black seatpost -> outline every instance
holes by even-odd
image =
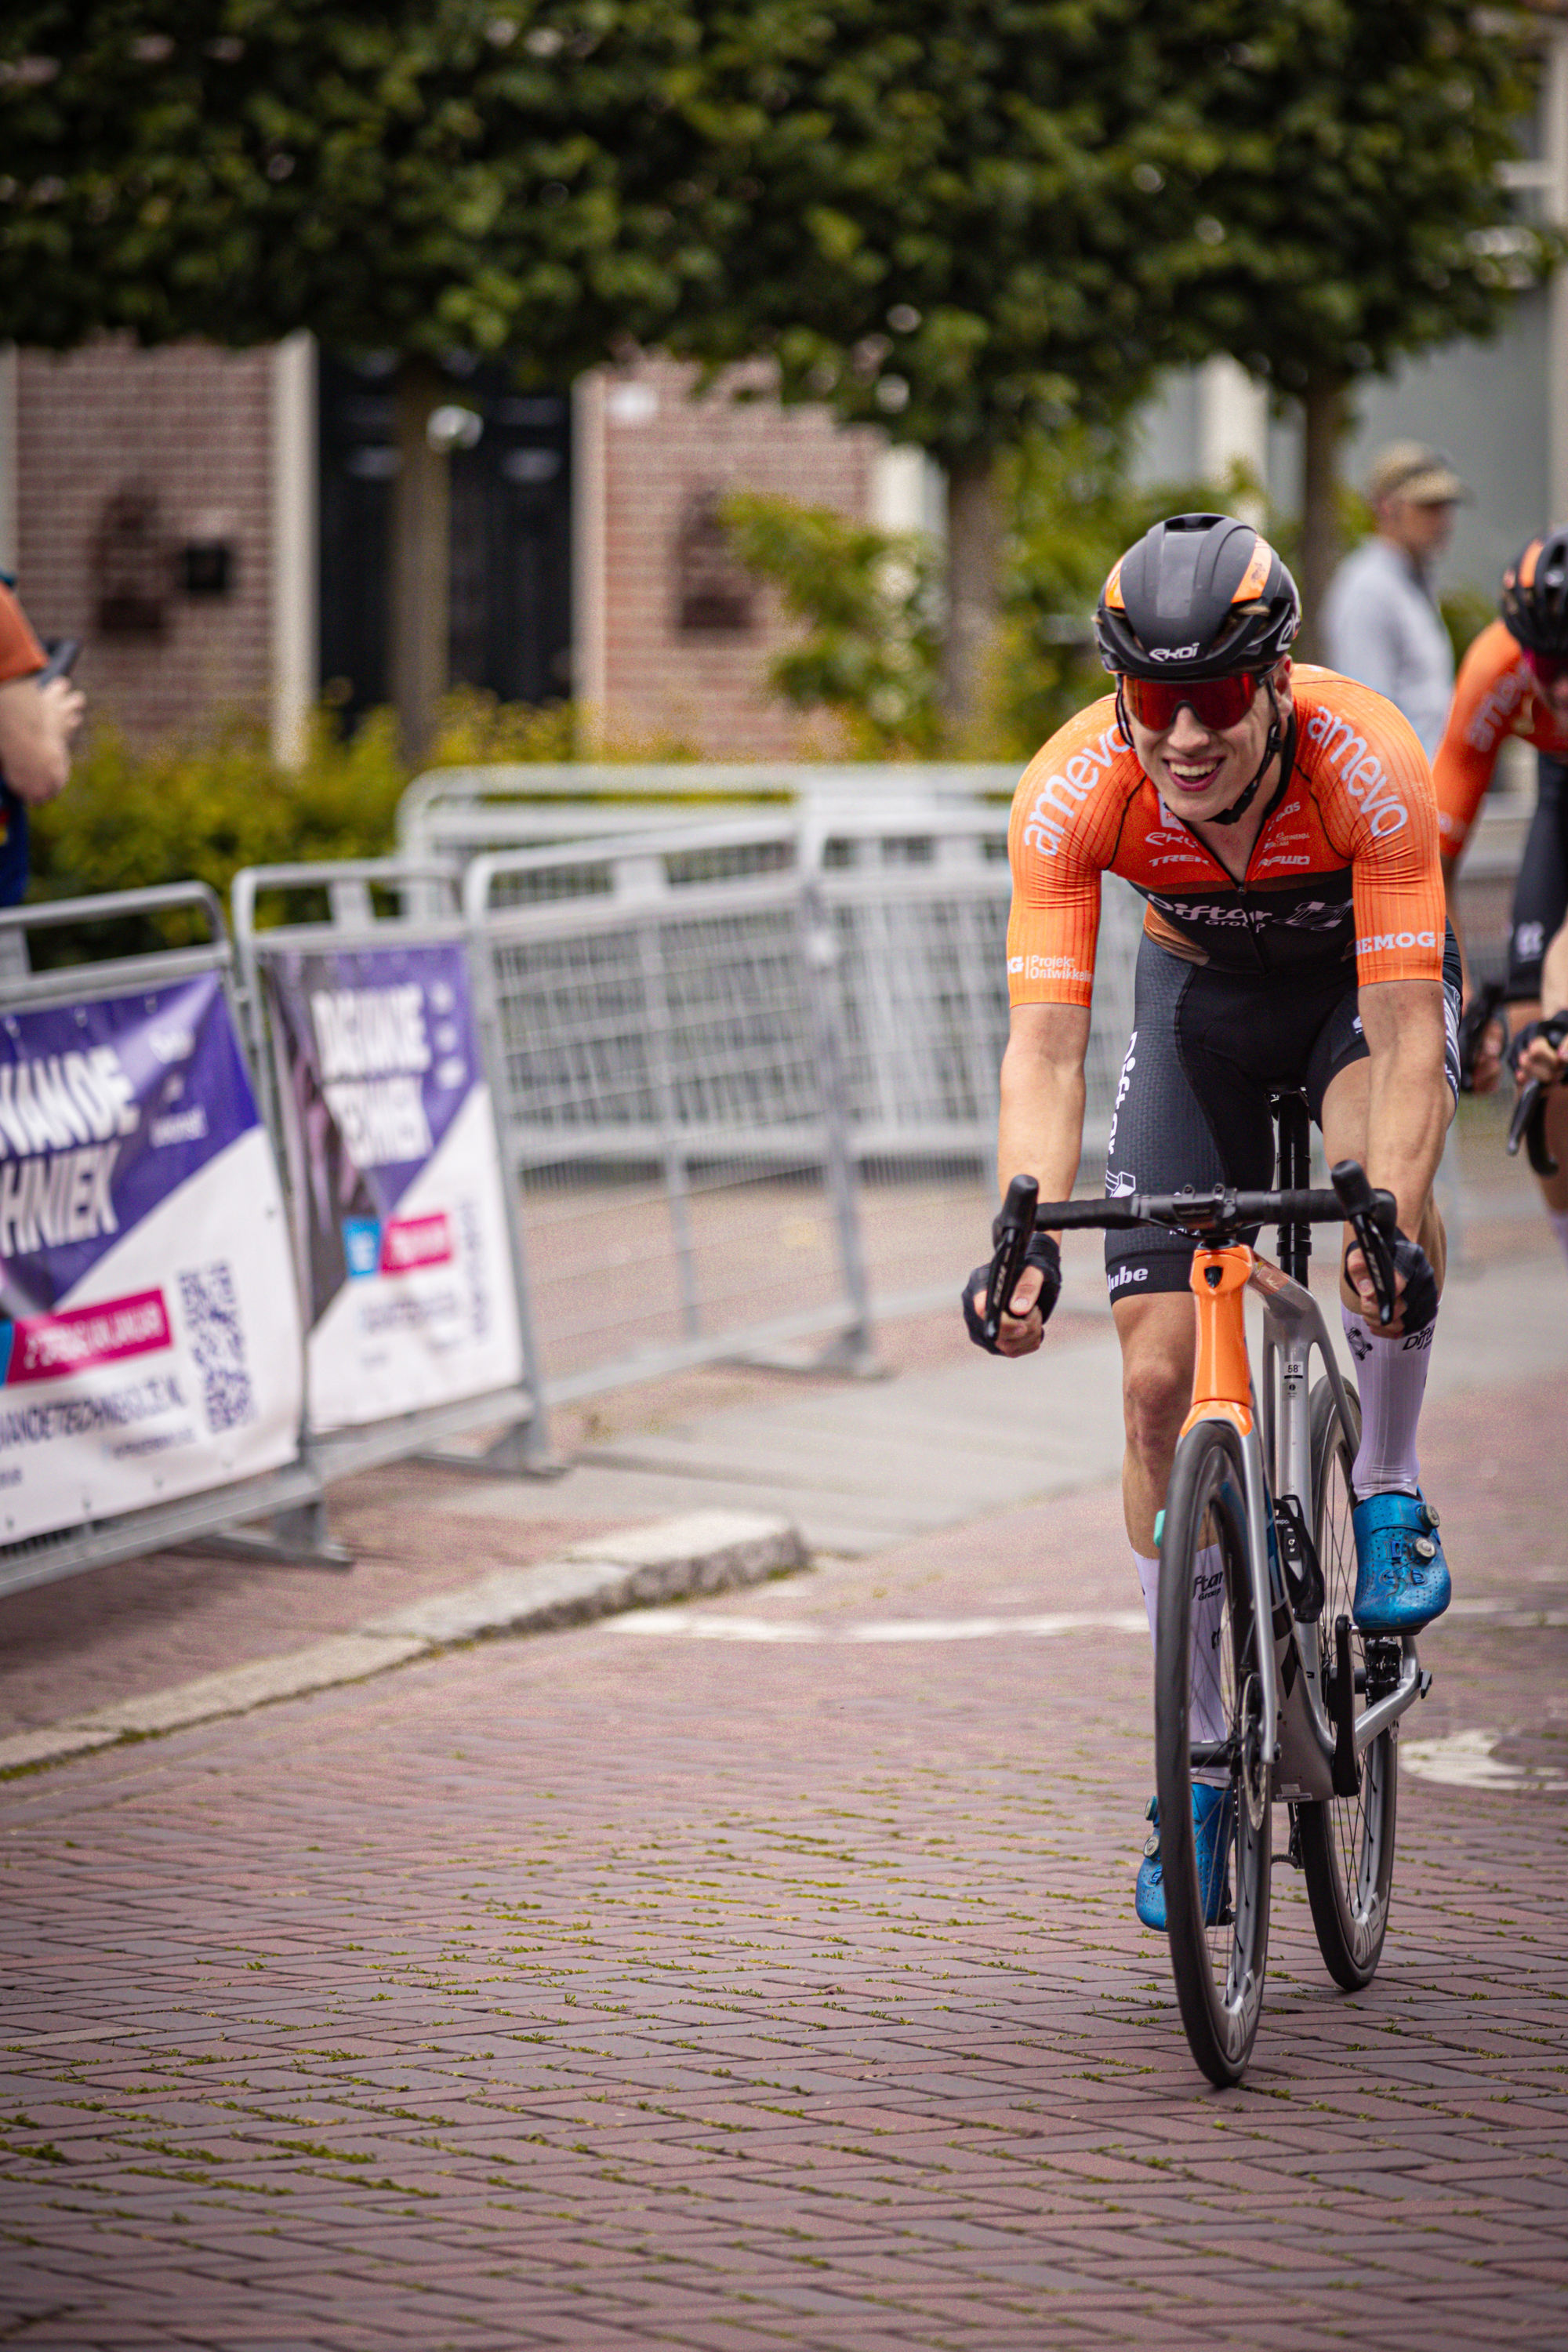
[[[1279,1186],[1280,1190],[1305,1189],[1310,1183],[1310,1116],[1305,1096],[1296,1091],[1284,1091],[1273,1097],[1279,1134]],[[1310,1248],[1310,1225],[1305,1222],[1282,1223],[1279,1229],[1279,1258],[1282,1270],[1295,1281],[1305,1284]]]

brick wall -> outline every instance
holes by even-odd
[[[874,429],[838,429],[825,408],[781,409],[769,399],[742,401],[733,395],[740,387],[766,388],[765,371],[738,371],[700,401],[687,396],[695,372],[667,362],[647,362],[607,378],[604,399],[605,713],[611,729],[634,733],[669,731],[719,760],[821,755],[833,747],[832,727],[803,721],[766,689],[766,663],[787,637],[788,625],[770,594],[756,596],[752,626],[745,631],[681,628],[679,611],[681,530],[701,500],[737,488],[782,494],[804,503],[831,506],[859,519],[871,513],[873,468],[883,439]]]
[[[229,353],[195,342],[147,352],[107,338],[73,355],[25,351],[17,362],[18,562],[24,603],[41,634],[80,635],[85,648],[77,671],[94,716],[109,716],[137,740],[196,728],[223,709],[267,717],[271,669],[271,352]],[[738,371],[701,401],[687,397],[694,372],[657,360],[607,377],[601,408],[603,709],[617,735],[673,735],[720,759],[822,754],[835,748],[832,724],[799,719],[767,691],[765,665],[790,630],[771,594],[757,591],[748,628],[681,627],[679,609],[681,531],[701,502],[743,486],[868,516],[881,436],[871,429],[838,430],[827,411],[734,397],[740,388],[766,390],[766,371]],[[187,541],[216,531],[233,545],[237,571],[228,594],[198,598],[184,592],[177,555]],[[158,634],[116,631],[103,600],[118,571],[162,609]],[[136,557],[111,527],[117,499],[153,499],[152,539]]]
[[[270,684],[269,352],[231,354],[195,342],[144,352],[116,338],[65,356],[25,350],[17,366],[17,506],[19,587],[29,616],[42,635],[81,636],[84,650],[77,669],[93,716],[108,715],[139,740],[186,729],[219,709],[242,709],[265,719]],[[216,531],[230,541],[237,558],[232,585],[226,595],[191,596],[180,583],[176,556],[185,541]],[[161,602],[163,626],[157,635],[105,630],[100,607],[106,584],[116,575],[145,600]],[[125,495],[152,497],[151,531],[134,556],[125,533],[108,530],[111,503]]]

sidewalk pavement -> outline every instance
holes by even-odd
[[[0,2051],[0,2335],[58,2352],[1086,2352],[1104,2345],[1279,2352],[1478,2352],[1568,2346],[1568,2107],[1562,2013],[1568,1974],[1568,1470],[1561,1360],[1436,1397],[1425,1437],[1462,1602],[1421,1643],[1436,1681],[1403,1741],[1393,1927],[1373,1985],[1348,1999],[1328,1982],[1297,1874],[1278,1866],[1263,2022],[1247,2083],[1222,2096],[1202,2084],[1182,2039],[1164,1943],[1138,1928],[1130,1898],[1150,1787],[1148,1656],[1112,1486],[1084,1486],[693,1606],[630,1612],[541,1641],[494,1641],[1,1787]],[[1537,1266],[1555,1311],[1568,1296],[1561,1266]]]
[[[333,1513],[360,1554],[352,1572],[263,1567],[184,1554],[110,1567],[0,1602],[0,1773],[401,1664],[431,1645],[507,1625],[529,1628],[650,1597],[624,1577],[616,1600],[583,1586],[584,1555],[633,1559],[632,1530],[716,1512],[769,1527],[768,1573],[801,1558],[795,1528],[815,1556],[868,1557],[909,1538],[1113,1481],[1121,1456],[1119,1357],[1108,1314],[1100,1307],[1091,1244],[1069,1236],[1069,1300],[1036,1358],[1010,1364],[984,1358],[965,1342],[955,1314],[889,1336],[900,1376],[873,1383],[746,1373],[691,1378],[577,1415],[574,1466],[560,1480],[472,1477],[407,1463],[353,1483]],[[1562,1267],[1528,1232],[1478,1276],[1450,1281],[1433,1352],[1428,1408],[1527,1377],[1561,1395],[1568,1347]],[[704,1565],[701,1527],[687,1543],[690,1591],[731,1572]],[[1336,1332],[1331,1268],[1318,1267],[1319,1288]]]

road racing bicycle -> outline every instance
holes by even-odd
[[[1241,2079],[1258,2028],[1268,1954],[1274,1803],[1289,1808],[1289,1860],[1302,1870],[1320,1948],[1333,1980],[1352,1992],[1371,1981],[1385,1940],[1394,1854],[1398,1721],[1430,1685],[1413,1639],[1362,1635],[1352,1615],[1356,1567],[1351,1474],[1360,1438],[1359,1397],[1342,1371],[1319,1306],[1304,1286],[1313,1223],[1349,1222],[1366,1255],[1383,1325],[1394,1317],[1394,1196],[1373,1189],[1354,1160],[1334,1167],[1331,1191],[1309,1188],[1309,1113],[1302,1095],[1276,1095],[1282,1187],[1038,1203],[1033,1179],[1015,1179],[999,1218],[985,1310],[992,1338],[1035,1231],[1160,1225],[1192,1234],[1197,1344],[1193,1395],[1156,1531],[1161,1566],[1155,1656],[1156,1783],[1168,1936],[1181,2017],[1198,2067],[1221,2087]],[[1194,1823],[1194,1787],[1218,1790],[1231,1826],[1204,1885]],[[1262,1384],[1253,1381],[1244,1324],[1248,1289],[1263,1303]],[[1279,1264],[1259,1255],[1245,1236],[1278,1221]],[[1314,1349],[1322,1372],[1309,1382]]]

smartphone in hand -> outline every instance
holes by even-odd
[[[53,642],[47,649],[47,656],[44,668],[35,674],[36,682],[40,688],[57,677],[68,676],[81,651],[81,639],[74,637],[66,637]]]

